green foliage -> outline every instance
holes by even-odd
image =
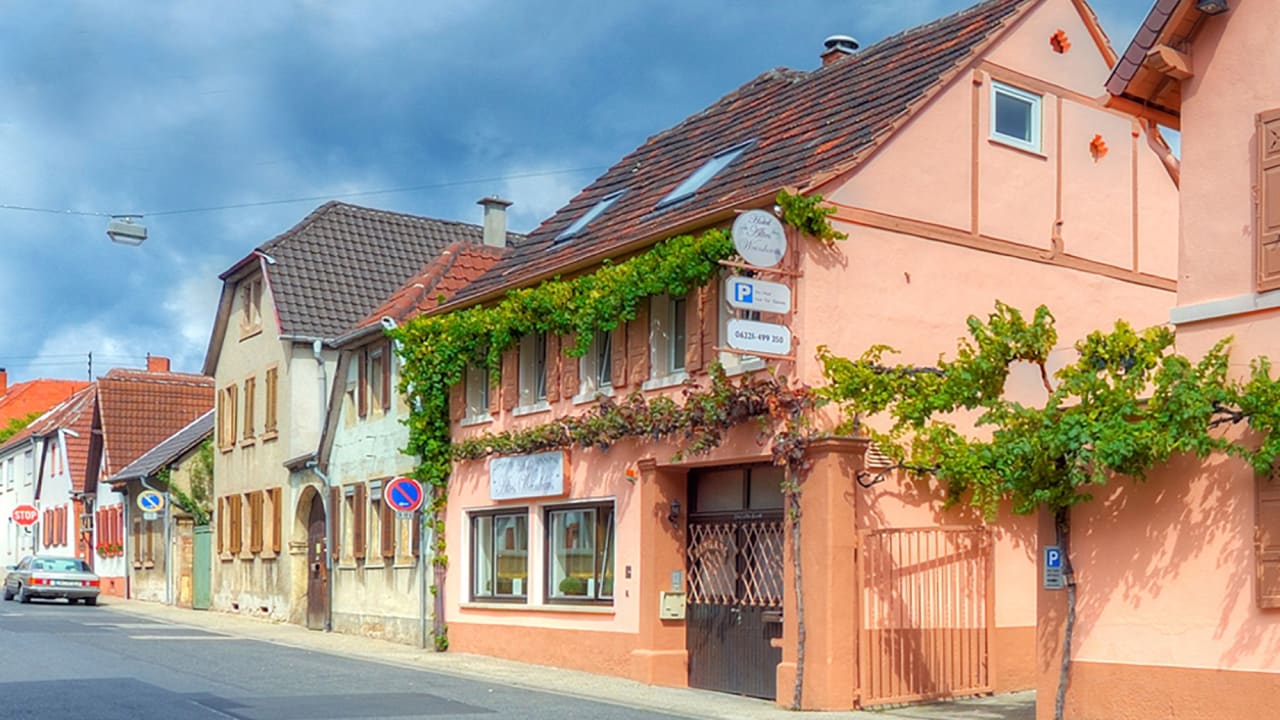
[[[494,305],[470,307],[445,314],[419,317],[388,333],[395,339],[402,362],[400,389],[410,401],[409,444],[405,452],[420,458],[413,477],[434,489],[426,511],[438,525],[431,563],[440,570],[447,568],[442,513],[447,499],[446,485],[455,453],[450,434],[449,389],[462,380],[468,363],[487,365],[491,370],[499,370],[502,356],[524,336],[534,332],[576,335],[575,345],[563,351],[572,358],[587,354],[594,332],[611,330],[635,318],[642,302],[655,295],[682,295],[707,283],[719,273],[719,262],[735,254],[729,232],[715,228],[699,235],[681,235],[659,242],[648,250],[616,262],[606,259],[595,272],[570,278],[555,277],[533,287],[511,290]],[[826,242],[842,237],[827,222],[832,210],[821,205],[821,196],[800,196],[780,191],[777,200],[784,222]],[[617,418],[607,413],[596,418],[595,436],[603,438],[620,431],[602,426],[617,423]],[[659,405],[646,411],[658,414],[654,422],[676,411]],[[523,438],[519,447],[535,447],[539,441]],[[555,428],[543,427],[541,433],[558,433]],[[438,647],[444,630],[436,631]]]
[[[213,448],[211,439],[207,439],[201,443],[193,457],[189,477],[190,489],[186,490],[172,483],[170,469],[166,468],[157,473],[158,480],[166,486],[176,505],[192,515],[194,526],[207,526],[212,519],[213,505]]]
[[[10,419],[4,427],[0,429],[0,443],[3,443],[24,429],[32,422],[43,414],[39,412],[33,412],[23,417]]]
[[[1280,453],[1280,440],[1270,430],[1280,424],[1280,390],[1266,361],[1256,361],[1251,379],[1243,385],[1228,379],[1228,340],[1221,341],[1195,362],[1175,352],[1173,331],[1161,326],[1139,332],[1120,320],[1109,332],[1095,331],[1074,345],[1079,358],[1049,377],[1045,365],[1057,339],[1052,316],[1042,305],[1029,322],[1015,309],[1000,303],[987,319],[969,318],[969,339],[961,342],[953,360],[940,360],[936,367],[884,364],[889,347],[873,347],[856,360],[840,359],[824,347],[819,354],[828,383],[822,394],[842,407],[846,428],[866,433],[908,471],[937,479],[951,504],[966,499],[991,517],[1002,499],[1010,500],[1016,513],[1029,513],[1042,506],[1058,511],[1090,498],[1093,488],[1117,474],[1142,480],[1148,471],[1178,452],[1204,457],[1215,449],[1246,457],[1260,470],[1269,470]],[[1006,397],[1005,388],[1011,368],[1019,362],[1038,369],[1047,391],[1043,405],[1027,406]],[[1248,447],[1215,430],[1221,425],[1242,422],[1267,433],[1260,447]],[[870,428],[863,420],[872,414],[887,418],[884,429]],[[974,432],[962,431],[957,423],[976,421]]]

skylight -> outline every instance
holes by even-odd
[[[714,156],[705,163],[658,203],[657,207],[660,208],[685,199],[691,196],[707,182],[740,156],[743,152],[753,141],[746,141],[725,150]]]
[[[570,238],[582,232],[588,224],[605,212],[616,200],[624,194],[626,190],[622,190],[610,194],[603,197],[591,208],[581,216],[555,238],[556,243]]]

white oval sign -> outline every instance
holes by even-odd
[[[755,352],[779,355],[785,355],[790,352],[792,344],[791,332],[786,326],[770,323],[740,319],[731,319],[728,323],[728,345],[732,348],[750,353]]]
[[[780,262],[787,249],[787,242],[784,229],[780,221],[769,212],[762,210],[750,210],[739,215],[734,221],[731,232],[734,246],[747,264],[759,267],[773,267]]]

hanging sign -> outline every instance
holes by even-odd
[[[732,225],[731,234],[734,247],[747,264],[765,268],[774,267],[782,260],[787,248],[786,234],[780,221],[772,214],[763,210],[750,210],[739,215]]]
[[[730,306],[738,309],[783,314],[791,311],[791,290],[787,285],[743,276],[731,276],[726,279],[725,296]]]
[[[789,328],[782,325],[742,319],[730,319],[728,323],[728,344],[731,348],[747,352],[756,352],[777,355],[785,355],[791,352],[792,338]]]

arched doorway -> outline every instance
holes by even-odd
[[[306,558],[306,611],[305,624],[308,629],[321,630],[325,628],[329,613],[326,511],[322,496],[312,488],[307,488],[300,500],[296,517],[305,518]]]

